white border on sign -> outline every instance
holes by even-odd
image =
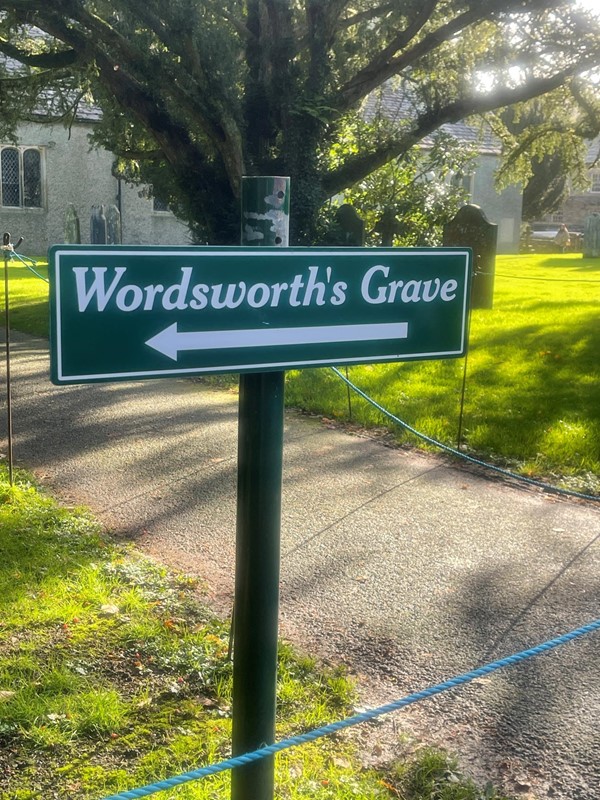
[[[417,248],[409,250],[401,250],[402,256],[419,256],[442,257],[451,253],[465,256],[464,290],[462,306],[461,343],[460,349],[423,353],[382,355],[369,357],[330,359],[298,360],[279,362],[248,364],[214,367],[177,368],[117,373],[113,372],[77,375],[64,375],[62,367],[61,310],[60,274],[61,266],[60,255],[117,255],[124,252],[131,254],[139,253],[142,257],[155,256],[168,256],[197,257],[202,254],[202,248],[169,250],[163,249],[115,247],[115,253],[107,253],[107,249],[97,250],[89,248],[82,249],[54,250],[55,268],[56,330],[55,334],[57,379],[64,382],[78,382],[114,379],[129,379],[213,373],[234,373],[251,371],[293,369],[308,367],[329,366],[333,363],[339,364],[386,363],[403,360],[433,358],[440,356],[460,355],[464,351],[467,328],[467,304],[469,252],[460,248]],[[290,248],[274,248],[262,250],[255,248],[238,248],[205,251],[207,256],[245,257],[252,255],[283,257],[309,251],[316,256],[340,254],[336,249]],[[367,255],[368,248],[340,248],[344,255]],[[400,255],[398,248],[373,248],[373,256],[388,254]]]

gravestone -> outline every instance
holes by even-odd
[[[110,245],[118,244],[122,244],[121,221],[121,215],[116,205],[110,205],[106,211],[106,243]]]
[[[348,204],[344,204],[336,211],[336,230],[335,235],[336,241],[333,243],[337,246],[346,246],[350,247],[357,246],[361,247],[364,246],[365,236],[365,224],[352,205]]]
[[[91,244],[98,244],[103,245],[107,243],[107,225],[104,205],[94,205],[92,208],[90,220],[90,240]]]
[[[389,207],[384,209],[381,217],[375,227],[375,231],[381,235],[381,247],[389,247],[393,246],[393,241],[394,235],[399,234],[402,228],[401,224],[397,218],[393,209]]]
[[[80,244],[81,242],[80,222],[74,205],[71,202],[68,206],[65,216],[64,238],[65,244]]]
[[[497,225],[489,222],[481,208],[473,204],[467,204],[460,208],[453,220],[444,226],[443,237],[443,245],[453,247],[470,247],[473,252],[473,277],[471,291],[471,308],[492,308],[493,302],[495,263],[497,244]]]
[[[586,218],[585,223],[583,242],[583,257],[590,258],[600,258],[600,213],[593,213]]]

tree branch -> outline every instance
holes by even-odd
[[[444,41],[475,22],[480,21],[482,17],[482,13],[478,8],[474,7],[427,35],[400,56],[393,58],[381,59],[379,55],[369,64],[360,71],[340,89],[335,103],[336,107],[340,112],[344,112],[356,105],[356,103],[392,76],[399,73],[403,69],[434,50]]]
[[[169,161],[176,162],[178,151],[194,147],[186,131],[173,120],[156,98],[150,96],[125,69],[115,68],[114,62],[107,57],[99,47],[95,39],[91,40],[71,25],[66,25],[63,17],[53,11],[36,14],[32,22],[59,40],[69,45],[79,53],[89,53],[94,59],[107,85],[124,108],[132,111],[155,137]]]
[[[190,92],[177,78],[183,73],[172,72],[169,66],[163,61],[168,82],[168,86],[163,83],[163,94],[167,97],[174,95],[180,104],[190,115],[213,143],[222,156],[234,191],[238,192],[243,171],[243,151],[241,131],[232,114],[228,113],[220,98],[220,86],[211,85],[210,76],[188,30],[179,36],[173,34],[173,27],[152,11],[149,4],[143,0],[128,0],[135,12],[172,54],[177,55],[190,67],[188,73],[196,83],[195,91]],[[145,69],[143,65],[137,79],[142,83],[145,76]],[[160,73],[154,73],[155,81]],[[136,63],[138,59],[128,64]]]
[[[125,160],[136,161],[142,161],[146,160],[151,161],[160,161],[163,157],[163,152],[160,150],[143,150],[135,151],[131,150],[127,151],[123,150],[113,150],[114,155]]]
[[[406,47],[415,37],[430,18],[435,8],[438,4],[438,0],[426,0],[414,18],[406,28],[402,31],[379,53],[377,57],[372,63],[374,69],[381,68],[400,50]]]
[[[220,16],[228,22],[244,40],[252,38],[252,33],[243,20],[233,15],[224,8],[219,8],[217,12]]]
[[[69,0],[54,0],[56,10],[61,10],[66,18],[78,22],[92,34],[90,38],[92,42],[100,42],[113,51],[120,61],[126,60],[130,64],[135,64],[139,55],[126,38],[113,27],[97,16],[85,10],[80,3]]]
[[[356,13],[351,16],[341,20],[338,26],[339,30],[344,30],[366,21],[378,18],[397,8],[398,6],[397,2],[388,2],[370,9]]]
[[[198,150],[185,128],[168,110],[167,100],[173,99],[190,114],[196,125],[204,131],[222,157],[234,193],[238,192],[243,171],[241,133],[231,117],[219,113],[218,98],[213,97],[207,86],[201,86],[204,92],[193,95],[179,84],[176,74],[171,74],[169,64],[149,75],[146,62],[123,36],[102,20],[90,14],[72,0],[58,0],[59,7],[36,12],[34,23],[78,52],[87,53],[94,58],[109,86],[124,107],[131,110],[149,130],[165,150],[165,157],[172,163],[176,163],[178,148]],[[175,136],[179,143],[173,146],[166,133],[171,125]],[[77,22],[83,27],[83,31],[65,23],[65,19]],[[209,110],[203,109],[202,97]],[[105,45],[110,55],[104,51]]]
[[[338,20],[345,8],[347,7],[349,0],[329,0],[326,4],[326,15],[328,31],[328,36],[332,35],[334,29],[338,27]]]
[[[572,95],[579,107],[583,111],[585,118],[578,124],[577,128],[581,131],[585,131],[588,135],[584,138],[595,138],[598,134],[598,129],[600,126],[600,103],[594,104],[590,98],[586,97],[582,86],[579,85],[578,81],[574,80],[569,87]]]
[[[327,12],[330,16],[331,22],[330,26],[332,35],[338,32],[346,30],[363,22],[367,22],[385,16],[390,12],[398,8],[398,2],[389,2],[351,15],[345,18],[341,18],[341,15],[348,4],[350,0],[339,0],[339,3],[335,8],[333,4],[327,8]],[[290,54],[290,58],[305,50],[309,41],[308,37],[307,26],[303,25],[296,33],[294,49]]]
[[[14,59],[27,66],[36,67],[47,69],[62,69],[73,65],[77,60],[78,56],[74,50],[70,50],[58,52],[48,53],[31,54],[13,45],[6,40],[0,39],[0,51],[10,58]]]
[[[187,60],[190,57],[182,38],[174,33],[174,26],[168,24],[151,8],[151,4],[143,0],[128,0],[131,10],[139,19],[157,38],[171,53],[176,54]]]
[[[418,116],[413,126],[397,137],[391,137],[379,147],[367,153],[360,154],[348,160],[338,168],[325,175],[322,180],[322,197],[323,201],[356,183],[370,173],[407,151],[444,124],[458,122],[472,116],[486,113],[495,109],[532,99],[559,87],[572,75],[590,68],[598,62],[596,58],[570,66],[550,77],[531,80],[526,84],[516,89],[502,89],[492,94],[468,96],[449,103],[437,109],[431,109]]]
[[[395,45],[395,52],[406,46],[417,34],[432,15],[437,3],[427,0],[422,10],[408,28],[397,37],[386,49],[386,58],[379,54],[342,87],[333,102],[337,110],[343,113],[353,107],[362,99],[388,79],[432,52],[464,29],[477,23],[492,19],[495,13],[506,13],[524,8],[522,0],[491,0],[474,3],[471,8],[426,35],[410,48],[394,58],[390,56]],[[552,5],[551,0],[533,0],[527,11]],[[412,32],[412,38],[407,38]]]

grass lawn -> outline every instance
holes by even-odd
[[[497,257],[494,309],[473,311],[461,442],[468,450],[529,475],[540,476],[561,481],[572,488],[600,493],[600,260],[568,255],[526,255]],[[361,366],[349,368],[349,378],[381,405],[417,429],[454,447],[457,441],[464,359]],[[346,386],[329,370],[306,370],[288,374],[286,403],[339,419],[350,418]],[[393,427],[400,442],[412,437],[386,421],[382,414],[355,395],[351,402],[352,420],[361,425]]]
[[[466,450],[525,473],[581,490],[600,494],[600,259],[583,259],[580,254],[501,256],[497,258],[494,309],[473,311],[461,443]],[[457,444],[464,359],[352,367],[348,376],[380,404],[422,432],[453,446]],[[349,420],[350,412],[346,387],[330,369],[292,371],[287,375],[286,404],[341,420]],[[47,285],[20,265],[10,267],[12,326],[17,329],[47,337]],[[351,401],[351,420],[358,425],[392,427],[400,442],[414,439],[386,420],[381,413],[356,396]],[[46,276],[44,265],[38,269]]]
[[[0,800],[32,800],[39,798],[96,800],[230,757],[232,667],[228,658],[228,629],[198,601],[199,589],[191,578],[170,573],[131,550],[124,550],[104,538],[96,522],[85,512],[62,509],[32,486],[25,474],[19,473],[16,487],[9,487],[4,468],[0,468]],[[354,745],[339,735],[277,756],[276,776],[277,798],[323,800],[390,799],[419,800],[502,800],[489,786],[482,790],[456,773],[456,763],[444,754],[426,749],[384,773],[362,767]],[[279,657],[277,737],[282,738],[349,715],[355,699],[353,686],[339,669],[324,670],[282,644]],[[231,773],[222,774],[155,795],[182,800],[227,800]]]
[[[35,275],[23,265],[13,259],[10,263],[8,271],[10,292],[10,314],[11,328],[42,337],[48,338],[48,284]],[[47,262],[40,259],[34,269],[47,280],[48,274]],[[4,294],[2,290],[2,307],[4,310]],[[2,262],[2,280],[4,267]]]

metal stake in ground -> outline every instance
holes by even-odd
[[[12,419],[11,373],[10,368],[10,330],[9,307],[9,290],[8,265],[11,253],[13,249],[10,233],[4,233],[2,246],[4,257],[4,299],[5,321],[5,343],[6,365],[6,394],[7,416],[7,455],[10,485],[13,486],[13,442]]]
[[[275,741],[275,723],[279,592],[284,372],[240,375],[238,454],[238,489],[234,639],[232,752],[234,756]],[[242,179],[242,245],[287,246],[289,225],[289,178],[259,177]],[[238,768],[232,774],[232,800],[272,800],[274,793],[274,758],[270,758]]]

